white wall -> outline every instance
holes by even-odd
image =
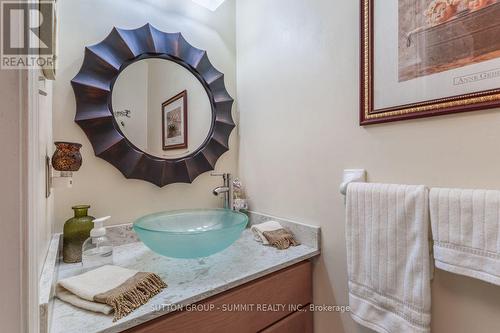
[[[347,282],[343,199],[337,192],[344,168],[367,168],[370,181],[478,188],[500,189],[500,155],[498,151],[500,139],[500,111],[492,110],[366,127],[358,127],[359,1],[319,0],[237,0],[237,51],[238,105],[240,112],[240,172],[248,190],[252,210],[322,226],[323,253],[315,268],[314,298],[316,304],[347,304]],[[433,282],[432,324],[433,332],[486,333],[500,332],[500,288],[472,279],[438,271]],[[315,313],[316,332],[369,332],[353,322],[348,314]]]
[[[0,70],[0,142],[2,155],[0,203],[0,225],[2,229],[0,236],[0,262],[2,270],[0,277],[0,332],[24,332],[29,329],[34,331],[38,326],[38,282],[52,233],[52,200],[45,197],[45,157],[52,154],[52,83],[38,79],[42,74],[37,70],[9,70]],[[30,14],[31,26],[36,26],[38,15]],[[40,90],[47,94],[39,94]]]
[[[29,74],[25,70],[22,74],[17,70],[1,70],[0,75],[0,141],[4,162],[0,174],[2,189],[0,193],[0,225],[2,229],[0,236],[0,261],[3,272],[0,276],[0,320],[2,332],[21,332],[29,326],[27,317],[36,318],[38,314],[22,312],[37,309],[38,294],[37,290],[38,282],[52,234],[53,222],[53,200],[45,198],[45,156],[52,154],[51,82],[38,81],[41,74],[37,71]],[[39,94],[39,88],[48,94],[44,96]],[[27,81],[30,74],[34,80]]]
[[[61,231],[64,221],[72,215],[70,207],[75,204],[87,203],[92,206],[90,213],[95,216],[112,215],[112,224],[129,223],[135,218],[151,212],[181,208],[208,207],[222,206],[221,200],[212,195],[212,189],[220,184],[220,179],[211,177],[206,173],[197,178],[193,184],[172,184],[161,189],[144,181],[125,179],[121,173],[107,162],[94,156],[91,145],[81,129],[74,123],[75,103],[70,81],[78,71],[82,63],[85,46],[97,43],[104,39],[114,26],[125,28],[137,28],[149,22],[157,28],[169,32],[182,32],[184,36],[192,45],[208,51],[208,56],[216,68],[225,73],[226,84],[231,95],[236,96],[235,80],[235,45],[234,0],[226,1],[215,14],[190,1],[168,0],[59,0],[59,18],[60,22],[58,75],[54,88],[54,138],[60,140],[82,142],[83,165],[80,171],[74,174],[74,185],[72,189],[58,189],[55,198],[55,216],[57,229]],[[223,155],[217,164],[217,169],[234,173],[237,169],[237,134],[234,130],[230,142],[230,151]]]
[[[130,118],[123,116],[117,118],[118,123],[122,131],[133,144],[142,149],[148,148],[148,137],[147,133],[148,123],[148,113],[143,111],[148,109],[148,75],[149,67],[147,61],[140,61],[127,67],[118,78],[115,84],[112,95],[113,107],[114,112],[130,110]]]
[[[53,96],[52,94],[53,82],[46,80],[40,81],[39,78],[43,74],[39,72],[34,75],[33,85],[34,83],[33,91],[35,94],[31,111],[31,116],[35,117],[32,129],[34,137],[30,147],[33,152],[33,167],[36,171],[35,180],[30,190],[34,191],[33,196],[36,207],[34,211],[36,227],[35,231],[37,239],[38,271],[40,275],[42,269],[53,232],[54,221],[53,210],[53,195],[46,199],[46,179],[45,160],[46,156],[51,157],[55,148],[52,137],[52,106]],[[45,94],[37,93],[42,90]]]

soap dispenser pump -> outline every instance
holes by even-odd
[[[82,260],[83,270],[86,271],[106,265],[113,265],[113,247],[109,239],[106,235],[106,230],[103,225],[105,221],[109,220],[112,217],[108,216],[106,217],[98,218],[93,220],[94,227],[90,232],[90,237],[83,243],[82,250]]]

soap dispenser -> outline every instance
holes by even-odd
[[[103,225],[105,221],[109,220],[112,217],[108,216],[92,220],[95,226],[90,232],[90,237],[83,243],[82,250],[82,260],[83,270],[86,271],[106,265],[113,265],[113,247],[109,239],[106,235],[106,230]]]

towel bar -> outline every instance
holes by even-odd
[[[340,186],[340,192],[343,196],[347,194],[347,189],[349,184],[353,182],[366,182],[366,170],[364,169],[345,169],[343,175],[343,181]]]

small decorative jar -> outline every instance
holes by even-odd
[[[82,157],[80,151],[82,145],[78,143],[64,142],[55,142],[56,150],[52,157],[52,165],[55,170],[64,173],[71,173],[79,170],[82,164]]]
[[[94,217],[88,215],[89,205],[80,205],[71,207],[74,211],[74,217],[67,220],[64,225],[63,236],[63,261],[66,263],[74,263],[81,262],[82,258],[82,246],[85,240],[90,237],[90,232],[93,227],[93,223]]]
[[[233,182],[233,206],[232,208],[237,211],[245,213],[245,215],[248,210],[248,202],[246,198],[245,192],[242,185],[241,181],[237,177]]]

